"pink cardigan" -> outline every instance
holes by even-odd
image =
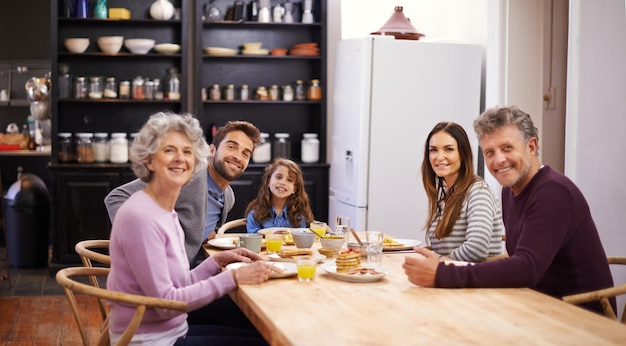
[[[229,271],[220,273],[220,266],[210,257],[191,271],[185,250],[184,234],[176,212],[164,210],[142,190],[133,194],[119,209],[112,228],[110,240],[111,270],[106,284],[109,290],[188,302],[189,311],[195,310],[223,296],[237,287]],[[187,314],[168,310],[147,309],[137,333],[163,332],[186,322]],[[122,332],[132,317],[135,309],[119,304],[111,303],[110,328],[113,332]]]

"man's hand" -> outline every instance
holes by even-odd
[[[440,262],[440,256],[434,252],[424,248],[415,248],[415,252],[421,256],[409,256],[405,257],[405,263],[403,264],[403,268],[410,282],[416,285],[424,287],[434,287],[437,268]]]

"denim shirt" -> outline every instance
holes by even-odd
[[[203,239],[207,238],[211,232],[215,230],[218,223],[221,218],[224,206],[224,190],[221,189],[213,179],[209,173],[207,176],[208,196],[208,200],[206,214],[205,225],[203,235]]]
[[[286,205],[280,216],[278,216],[273,206],[270,213],[271,217],[259,224],[254,219],[254,210],[250,211],[247,216],[247,233],[257,233],[261,229],[275,227],[283,227],[292,228],[297,227],[306,228],[307,226],[306,220],[303,220],[300,225],[295,226],[291,224],[288,218],[287,209]]]

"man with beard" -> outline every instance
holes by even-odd
[[[203,242],[218,228],[226,221],[228,212],[234,207],[235,197],[230,182],[240,177],[247,168],[255,146],[260,142],[260,131],[253,124],[243,121],[231,121],[217,130],[210,145],[210,154],[206,174],[200,174],[183,187],[178,198],[175,208],[185,234],[185,246],[191,268],[195,267],[198,262],[204,260],[205,256],[202,247]],[[136,179],[113,190],[105,197],[104,201],[112,223],[120,206],[135,192],[145,188],[146,183]]]
[[[201,245],[207,238],[214,236],[215,231],[226,221],[228,212],[234,207],[235,197],[230,182],[240,177],[247,168],[255,146],[260,142],[260,131],[253,124],[243,121],[231,121],[217,130],[209,147],[210,151],[207,170],[198,175],[182,187],[175,208],[185,235],[185,246],[191,269],[207,257]],[[254,328],[245,316],[227,295],[202,308],[188,314],[188,324],[210,324]],[[104,200],[111,221],[112,223],[120,206],[134,193],[145,188],[147,184],[138,178],[111,191]]]

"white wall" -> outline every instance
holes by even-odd
[[[626,29],[625,2],[621,0],[592,1],[571,0],[568,77],[565,172],[578,186],[586,197],[599,232],[607,255],[618,256],[626,256],[626,230],[623,215],[626,210],[626,184],[624,184],[626,148],[626,109],[622,103],[626,93],[626,40],[624,36]],[[613,269],[616,283],[626,284],[626,269]],[[625,297],[618,300],[623,308]]]

